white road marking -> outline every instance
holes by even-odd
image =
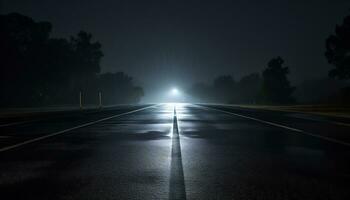
[[[46,135],[42,136],[22,142],[9,146],[1,148],[0,147],[0,152],[4,152],[15,148],[20,147],[24,145],[36,142],[42,140],[68,132],[74,130],[89,126],[100,122],[108,120],[114,118],[137,112],[140,111],[154,107],[158,106],[156,105],[152,105],[154,106],[150,106],[143,108],[131,111],[128,112],[115,115],[101,119],[91,122],[80,125],[70,128],[60,131],[56,132]]]
[[[228,114],[256,121],[262,123],[277,127],[289,130],[296,132],[314,137],[325,140],[331,142],[344,145],[346,146],[350,146],[350,143],[347,143],[342,141],[327,137],[307,132],[303,130],[298,129],[283,125],[272,122],[266,121],[264,120],[251,117],[235,113],[222,110],[204,106],[199,106],[210,110],[213,110]]]
[[[31,122],[37,121],[39,120],[27,120],[29,121],[24,121],[16,122],[5,124],[0,124],[0,128],[3,127],[7,127],[17,125],[23,124]]]
[[[337,125],[350,127],[350,124],[348,123],[339,122],[333,121],[329,121],[332,123]]]
[[[176,106],[174,106],[173,119],[172,137],[171,154],[170,171],[169,188],[169,200],[177,199],[186,200],[186,191],[184,179],[184,174],[182,161],[181,148],[180,139],[180,135],[178,127],[178,121],[176,113]]]
[[[315,115],[321,117],[332,117],[332,116],[333,115],[328,115],[320,113],[314,112],[307,112],[291,110],[281,110],[275,109],[261,108],[247,107],[249,109],[256,109],[264,111],[273,111],[289,113],[293,113],[307,115]],[[325,122],[335,124],[341,126],[346,126],[350,127],[350,124],[348,123],[340,122],[329,120],[321,120],[309,118],[307,119],[309,120],[321,122]],[[243,106],[230,105],[224,104],[214,104],[217,105],[225,106],[233,108],[235,107],[244,108],[242,109],[247,108]],[[337,117],[338,116],[333,116],[333,117]]]

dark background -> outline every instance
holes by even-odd
[[[292,83],[296,84],[306,79],[325,77],[332,66],[328,64],[324,56],[325,48],[325,40],[334,30],[335,25],[341,23],[344,16],[349,13],[350,1],[342,0],[326,0],[292,1],[288,0],[214,1],[178,1],[172,0],[150,1],[136,0],[114,1],[101,0],[97,1],[57,0],[1,0],[1,13],[17,12],[31,17],[35,20],[51,21],[53,25],[53,35],[59,37],[65,37],[76,34],[80,30],[86,30],[92,33],[95,39],[102,43],[105,56],[102,61],[102,71],[123,71],[131,75],[144,87],[146,95],[142,101],[160,101],[168,89],[174,86],[181,88],[185,88],[195,82],[202,81],[209,82],[216,76],[222,74],[231,74],[237,79],[246,74],[256,71],[260,72],[271,58],[277,56],[282,56],[291,70],[290,78]]]

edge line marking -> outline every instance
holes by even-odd
[[[205,108],[211,110],[213,110],[231,115],[237,116],[239,117],[248,119],[273,126],[289,130],[299,133],[325,140],[329,142],[331,142],[344,145],[346,146],[350,146],[350,143],[348,143],[335,139],[319,135],[307,132],[306,131],[290,127],[272,122],[267,121],[260,119],[239,114],[231,112],[205,106],[199,105],[199,107]]]
[[[100,122],[115,118],[122,116],[140,111],[154,107],[158,106],[158,104],[156,105],[154,105],[138,109],[115,115],[108,117],[104,118],[94,121],[86,123],[76,126],[66,129],[56,132],[52,133],[32,139],[9,146],[1,148],[0,149],[0,153],[3,152],[10,150],[29,144],[39,141],[55,136],[72,131],[78,129],[92,125],[96,124]]]

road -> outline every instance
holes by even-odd
[[[77,111],[18,119],[5,120],[0,126],[0,199],[191,199],[350,199],[350,122],[345,119],[336,119],[303,114],[246,109],[221,105],[167,104],[153,105],[123,106],[103,110]]]

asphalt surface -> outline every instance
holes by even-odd
[[[65,112],[11,119],[4,119],[0,124],[0,199],[196,199],[350,199],[350,123],[345,119],[329,118],[303,114],[257,110],[218,105],[162,104],[158,105],[122,106],[103,110]]]

